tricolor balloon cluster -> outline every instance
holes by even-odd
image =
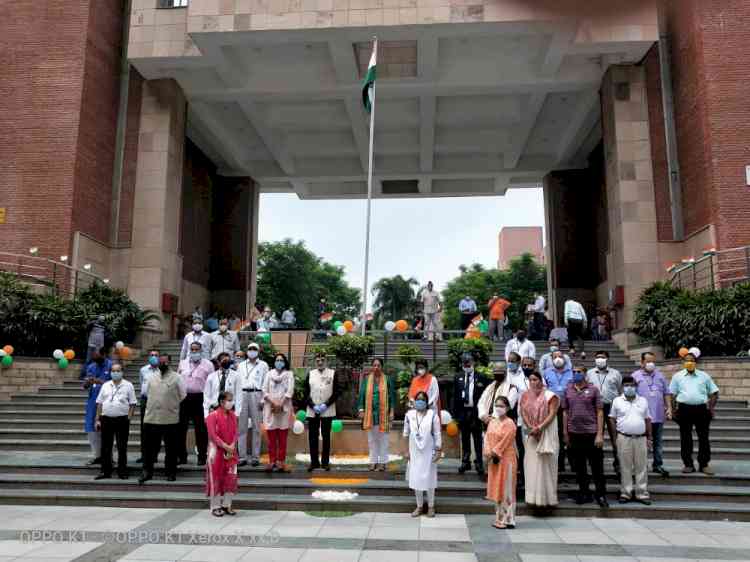
[[[352,320],[340,321],[336,320],[332,325],[332,327],[338,336],[343,336],[354,331],[359,325],[354,323]]]
[[[57,349],[53,352],[52,356],[57,362],[60,369],[64,370],[69,366],[69,362],[75,358],[75,353],[73,349],[68,349],[64,351],[61,349]]]
[[[13,345],[5,345],[0,351],[0,365],[5,368],[10,367],[13,363],[13,359],[12,355],[14,351]]]
[[[387,332],[391,332],[395,330],[399,332],[405,332],[409,329],[409,325],[407,321],[402,319],[395,322],[393,321],[387,321],[384,326],[384,327]]]
[[[306,419],[306,410],[299,410],[294,418],[296,418],[292,428],[292,432],[298,435],[303,433],[305,428],[304,423]],[[333,433],[340,433],[343,429],[343,421],[337,419],[332,420],[331,429]]]

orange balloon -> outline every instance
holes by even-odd
[[[683,347],[678,351],[679,357],[684,358],[689,352],[689,350],[687,348]]]
[[[453,421],[452,421],[446,426],[446,431],[449,436],[453,437],[457,436],[459,432],[458,425]]]
[[[69,349],[64,352],[64,357],[69,361],[74,359],[75,357],[75,352],[71,349]]]
[[[4,352],[8,355],[12,355],[14,351],[14,350],[13,346],[9,345],[5,345],[3,348]]]
[[[131,350],[129,347],[125,346],[118,350],[118,353],[121,359],[127,359],[129,358],[131,354]]]
[[[343,324],[344,327],[346,328],[347,332],[351,332],[353,330],[354,326],[353,322],[349,320],[346,320]]]
[[[400,320],[396,322],[396,327],[397,331],[401,332],[405,332],[408,328],[408,323],[404,320]]]

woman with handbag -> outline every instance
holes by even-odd
[[[206,469],[206,492],[210,499],[210,509],[213,516],[220,517],[226,515],[235,516],[236,512],[231,507],[232,500],[237,491],[238,483],[237,467],[238,461],[238,456],[236,448],[237,434],[237,418],[233,410],[234,404],[234,395],[228,391],[224,391],[219,394],[218,401],[219,407],[212,411],[206,418],[206,423],[208,435],[208,447]]]
[[[428,394],[422,390],[415,395],[414,408],[408,411],[405,417],[404,424],[403,436],[409,438],[409,459],[406,474],[409,487],[415,492],[417,506],[411,517],[417,517],[424,513],[431,518],[435,517],[435,492],[437,485],[437,463],[440,457],[442,444],[441,437],[441,427],[439,414],[432,409],[428,407]],[[424,509],[424,497],[425,492],[427,496],[427,510]]]
[[[558,505],[557,486],[559,442],[556,419],[560,401],[555,393],[545,388],[542,377],[537,370],[529,375],[529,388],[522,396],[519,408],[525,435],[525,454],[524,463],[525,485],[525,503],[530,506],[539,507],[552,507]]]
[[[496,516],[493,526],[498,529],[515,529],[516,492],[518,463],[515,443],[516,427],[516,422],[507,415],[510,410],[510,404],[507,398],[503,396],[498,396],[494,403],[493,413],[486,430],[484,441],[483,454],[488,471],[487,492],[487,499],[492,500],[496,505]]]

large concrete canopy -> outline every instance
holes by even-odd
[[[549,170],[582,166],[590,150],[601,140],[599,90],[604,73],[610,64],[639,62],[656,39],[655,9],[653,26],[640,26],[631,34],[598,33],[575,17],[561,17],[554,20],[367,27],[189,33],[198,56],[131,58],[132,62],[147,79],[175,78],[189,100],[187,134],[214,161],[223,175],[250,175],[264,192],[292,192],[303,198],[354,198],[366,196],[368,118],[361,106],[360,78],[369,57],[371,37],[376,34],[380,42],[376,111],[374,196],[385,197],[503,195],[509,187],[537,187]]]

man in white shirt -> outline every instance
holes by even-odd
[[[609,354],[606,350],[601,350],[596,352],[595,361],[595,367],[587,371],[587,380],[599,390],[602,398],[604,418],[608,419],[613,402],[621,393],[622,382],[623,378],[619,371],[608,366]],[[608,430],[610,437],[610,441],[613,446],[614,463],[613,466],[615,472],[619,473],[619,458],[617,448],[617,435],[612,426],[608,424]]]
[[[290,307],[283,311],[281,317],[281,321],[282,327],[287,329],[291,329],[295,327],[296,323],[296,318],[293,307]]]
[[[459,311],[461,314],[461,329],[466,330],[477,313],[477,306],[475,301],[468,295],[459,302]]]
[[[554,353],[560,350],[561,345],[559,340],[552,338],[549,343],[550,343],[549,352],[542,355],[539,361],[539,372],[543,374],[548,368],[553,368],[552,357]],[[570,357],[566,354],[562,354],[565,362],[565,368],[572,370],[572,363]]]
[[[159,351],[156,349],[150,349],[147,362],[139,371],[140,389],[140,427],[141,435],[143,435],[143,426],[145,413],[147,406],[147,392],[148,382],[151,377],[159,373]],[[136,463],[142,463],[145,453],[145,441],[141,437],[141,456],[136,461]]]
[[[130,422],[137,401],[133,384],[123,379],[122,364],[113,364],[111,370],[111,380],[104,383],[96,400],[97,407],[95,429],[101,432],[101,471],[94,480],[112,478],[112,452],[113,440],[117,442],[118,456],[117,468],[119,479],[128,479],[127,460],[127,450]]]
[[[260,461],[262,409],[263,405],[262,394],[263,385],[269,369],[267,363],[259,358],[260,349],[258,343],[252,342],[247,346],[247,360],[238,366],[239,384],[242,390],[241,408],[239,418],[238,435],[240,466],[247,465],[248,433],[252,439],[251,452],[251,466],[258,466]],[[252,431],[248,431],[248,420],[252,426]]]
[[[637,395],[637,388],[635,380],[631,376],[627,376],[622,379],[623,394],[614,399],[608,419],[608,424],[613,432],[617,433],[617,449],[619,454],[621,473],[621,480],[620,503],[626,503],[632,500],[634,492],[636,501],[646,505],[651,504],[647,486],[647,458],[652,436],[651,418],[647,399]],[[635,488],[632,482],[635,477]]]
[[[180,355],[180,360],[185,360],[188,356],[190,352],[190,347],[192,343],[197,342],[201,344],[201,353],[204,359],[210,359],[210,356],[212,344],[211,335],[207,332],[203,331],[203,325],[199,322],[195,321],[192,327],[194,329],[184,337]]]
[[[234,399],[234,411],[238,418],[242,409],[242,400],[244,396],[240,383],[240,378],[237,371],[231,368],[232,360],[229,352],[221,352],[217,358],[220,368],[210,374],[205,384],[203,396],[203,403],[204,417],[207,417],[212,410],[218,407],[218,397],[221,392],[228,391],[232,392]]]
[[[532,334],[532,338],[544,339],[545,335],[544,324],[545,326],[545,307],[546,301],[544,295],[538,294],[532,306],[533,318],[532,324],[534,333]]]
[[[431,280],[427,285],[426,289],[422,290],[421,298],[423,306],[424,322],[424,340],[432,339],[434,334],[436,339],[441,340],[443,336],[437,332],[438,328],[438,316],[442,308],[442,305],[439,293],[433,289],[433,284]]]
[[[587,325],[587,316],[582,304],[572,299],[568,299],[564,305],[564,322],[568,331],[568,338],[571,345],[571,352],[574,357],[577,351],[581,351],[581,359],[585,359],[586,355],[585,353],[583,335]]]
[[[216,363],[220,354],[225,352],[233,356],[240,348],[238,336],[236,332],[229,330],[229,320],[225,318],[220,320],[218,331],[211,334],[211,353],[210,359]]]
[[[511,352],[518,353],[521,359],[528,357],[535,358],[536,352],[535,346],[531,340],[527,339],[525,330],[518,330],[515,337],[507,342],[505,350],[505,358],[507,363]]]

